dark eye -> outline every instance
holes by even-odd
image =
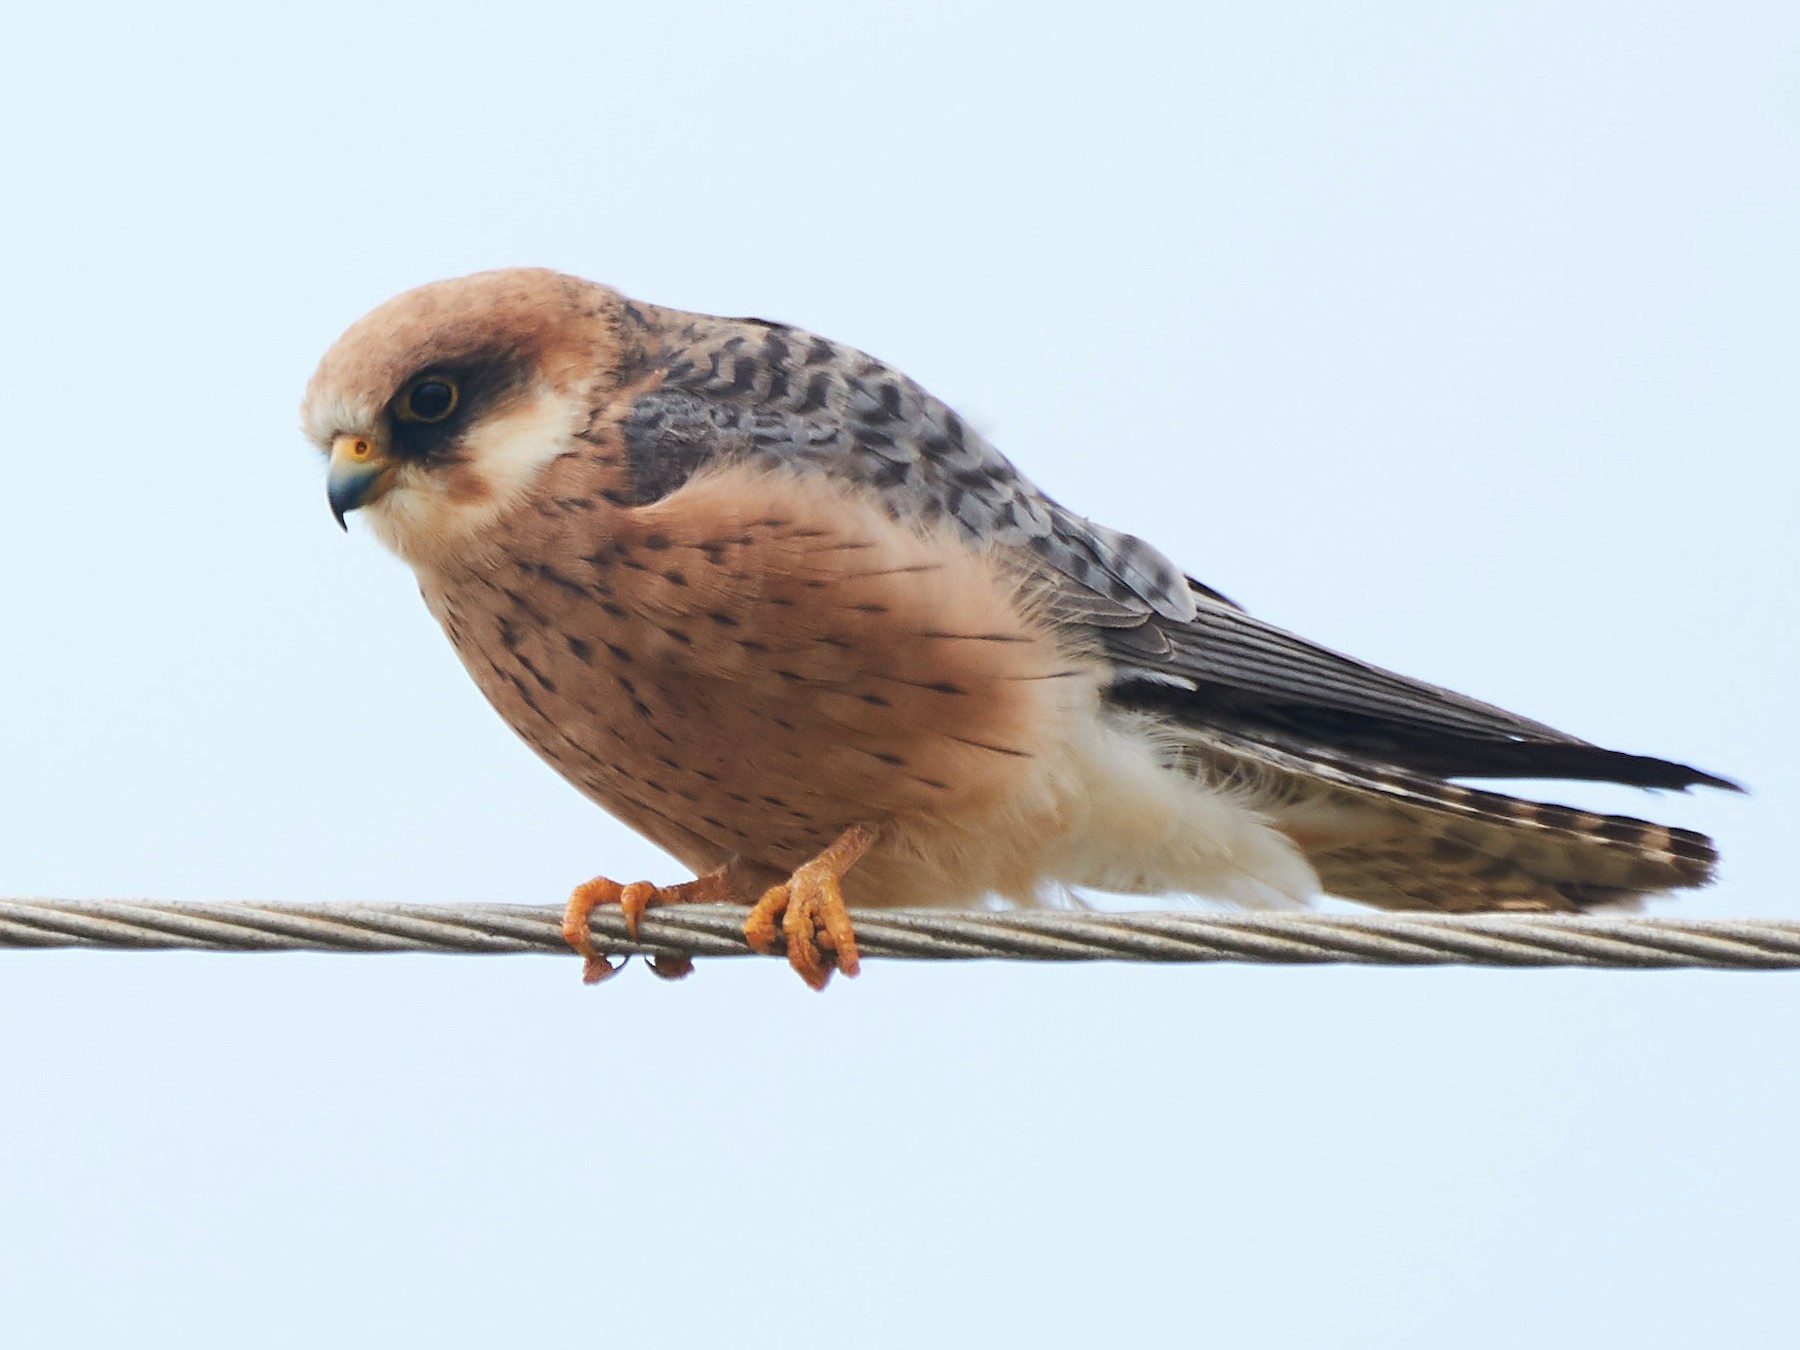
[[[402,420],[429,424],[441,422],[455,410],[459,397],[456,383],[447,377],[434,375],[419,379],[402,394],[396,410]]]

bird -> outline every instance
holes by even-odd
[[[1460,779],[1576,779],[1663,789],[1738,785],[1681,763],[1604,748],[1494,706],[1330,650],[1253,616],[1142,540],[1081,517],[1040,491],[971,424],[900,371],[853,347],[783,323],[666,309],[551,269],[511,268],[434,282],[397,295],[352,324],[318,363],[300,408],[304,433],[327,457],[327,501],[340,526],[354,510],[414,572],[424,600],[482,693],[517,734],[574,787],[694,872],[670,886],[597,877],[572,889],[562,930],[592,982],[615,970],[588,933],[596,906],[620,904],[632,934],[649,906],[711,900],[746,904],[748,945],[778,951],[814,989],[860,968],[851,908],[1059,904],[1091,892],[1200,897],[1254,907],[1307,905],[1323,893],[1393,911],[1573,913],[1710,882],[1718,853],[1702,833],[1506,795]],[[656,973],[678,978],[692,962],[665,957]]]

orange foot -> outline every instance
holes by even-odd
[[[593,945],[589,923],[591,912],[603,904],[620,904],[629,934],[635,941],[643,914],[650,906],[689,902],[731,901],[738,899],[721,870],[675,886],[660,888],[644,880],[624,885],[601,876],[577,886],[567,902],[561,936],[584,958],[583,983],[595,984],[616,972],[613,963]],[[680,979],[692,972],[692,958],[685,956],[666,957],[653,955],[647,959],[653,972],[664,979]]]
[[[855,935],[841,892],[841,878],[874,844],[878,832],[860,824],[849,829],[819,855],[796,870],[787,882],[770,887],[753,907],[744,925],[745,938],[753,949],[767,953],[776,947],[778,925],[792,966],[813,989],[824,989],[834,965],[850,978],[859,972],[859,959]]]

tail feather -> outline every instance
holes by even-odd
[[[1329,893],[1384,908],[1464,913],[1490,911],[1565,912],[1629,903],[1649,894],[1710,883],[1718,857],[1711,841],[1699,833],[1625,817],[1536,802],[1446,781],[1413,769],[1377,763],[1304,742],[1187,724],[1173,729],[1183,766],[1209,784],[1237,792],[1299,845]]]

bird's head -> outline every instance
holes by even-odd
[[[549,271],[514,268],[429,284],[390,300],[353,324],[327,352],[308,385],[301,412],[305,434],[329,456],[328,499],[340,525],[349,512],[362,509],[383,542],[416,567],[439,565],[477,553],[491,523],[517,501],[548,462],[574,447],[574,438],[623,382],[622,298],[605,287]]]

